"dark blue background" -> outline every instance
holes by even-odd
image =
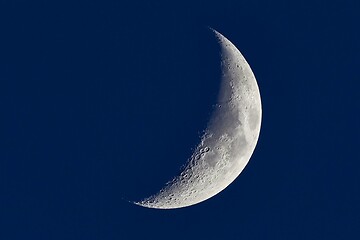
[[[8,240],[17,239],[222,239],[358,239],[360,235],[360,217],[359,90],[360,2],[356,0],[256,1],[147,1],[136,3],[129,1],[4,1],[0,2],[0,239]],[[196,145],[210,115],[218,91],[220,68],[217,44],[207,27],[213,27],[231,40],[247,58],[258,80],[263,104],[263,123],[259,141],[251,161],[238,179],[214,198],[192,207],[167,211],[142,208],[128,203],[126,199],[139,199],[153,193],[174,176]]]

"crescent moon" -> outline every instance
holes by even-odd
[[[249,65],[241,53],[230,41],[217,31],[212,29],[216,37],[221,48],[221,67],[222,73],[220,90],[217,102],[205,131],[198,145],[180,174],[168,183],[157,193],[138,202],[133,203],[144,207],[160,209],[170,209],[186,207],[202,202],[214,196],[223,190],[236,179],[243,170],[251,157],[257,143],[260,131],[262,113],[261,100],[258,86],[254,75]]]

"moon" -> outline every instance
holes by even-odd
[[[153,195],[142,200],[134,203],[143,207],[161,209],[170,209],[186,207],[202,202],[214,196],[223,190],[236,179],[246,166],[253,153],[259,137],[262,115],[262,111],[260,94],[256,79],[248,63],[238,49],[226,38],[221,34],[215,30],[211,29],[214,33],[217,39],[221,49],[221,81],[218,99],[204,133],[201,137],[200,142],[187,162],[180,175],[175,177],[169,182],[158,192]]]

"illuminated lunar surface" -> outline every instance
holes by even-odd
[[[255,77],[249,65],[238,49],[226,38],[218,32],[213,30],[221,47],[221,67],[222,71],[221,80],[221,85],[218,100],[209,122],[199,143],[180,175],[176,177],[165,185],[159,192],[138,202],[133,203],[144,207],[162,209],[169,209],[180,208],[193,205],[201,202],[214,196],[223,190],[236,179],[246,166],[254,150],[258,140],[260,129],[262,113],[260,94]]]

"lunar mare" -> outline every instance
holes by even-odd
[[[213,30],[217,38],[221,48],[221,65],[222,73],[220,90],[217,103],[202,137],[200,142],[189,159],[187,164],[179,175],[169,182],[157,193],[141,201],[133,203],[141,206],[150,208],[167,209],[179,208],[193,205],[208,199],[217,194],[233,182],[246,166],[255,148],[259,137],[262,113],[260,95],[257,83],[254,75],[249,65],[241,53],[230,41],[217,31]]]

